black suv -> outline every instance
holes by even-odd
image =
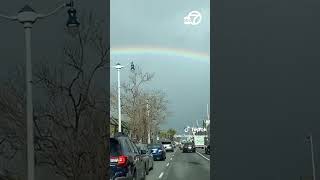
[[[188,152],[196,152],[196,150],[195,146],[193,142],[188,142],[190,143],[185,143],[183,146],[183,150],[182,148],[183,152],[183,153]]]
[[[146,175],[146,172],[143,159],[138,149],[134,143],[129,139],[129,137],[122,133],[117,133],[115,136],[110,138],[110,179],[115,180],[144,180]]]

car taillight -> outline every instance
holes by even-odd
[[[116,157],[110,157],[110,162],[113,163],[117,163],[118,166],[123,166],[127,164],[128,158],[127,156],[120,156]]]
[[[121,166],[126,165],[128,158],[127,156],[119,156],[118,159],[118,166]]]

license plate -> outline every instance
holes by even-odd
[[[110,159],[111,164],[112,163],[114,163],[118,162],[118,159],[115,159],[114,158]]]
[[[191,147],[188,147],[188,149],[191,149]]]

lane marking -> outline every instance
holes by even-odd
[[[209,159],[197,151],[196,152],[196,153],[203,157],[205,159],[209,161],[211,160]]]
[[[170,162],[169,164],[168,162],[166,166],[169,166]]]
[[[173,158],[169,159],[172,160],[172,159]]]
[[[159,179],[161,179],[164,173],[162,171],[159,177]]]

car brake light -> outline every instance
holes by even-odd
[[[121,166],[126,165],[128,157],[126,156],[119,156],[118,159],[118,166]]]
[[[113,163],[117,163],[118,166],[122,166],[127,164],[128,158],[127,156],[120,156],[116,157],[110,157],[110,162]]]

